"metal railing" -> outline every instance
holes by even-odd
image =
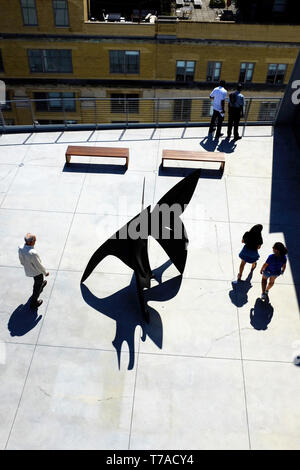
[[[209,126],[212,112],[212,102],[207,96],[194,98],[179,97],[171,98],[68,98],[42,99],[20,99],[8,101],[0,106],[0,133],[11,133],[27,131],[68,130],[158,127],[184,127]],[[251,97],[245,99],[244,117],[240,121],[240,126],[257,125],[273,125],[282,99],[278,97]],[[224,123],[226,124],[228,115],[226,111]]]

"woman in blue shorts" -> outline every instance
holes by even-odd
[[[251,230],[247,232],[243,235],[242,241],[245,245],[239,254],[239,256],[242,260],[240,265],[239,272],[237,277],[238,281],[241,280],[242,274],[246,263],[252,263],[252,270],[255,269],[257,263],[256,263],[259,258],[258,250],[261,246],[263,244],[263,240],[261,234],[263,226],[258,224],[249,229]]]
[[[262,293],[261,298],[265,300],[267,296],[270,289],[274,284],[276,277],[277,277],[285,272],[287,259],[286,255],[288,251],[284,245],[280,242],[276,242],[273,247],[273,254],[269,255],[266,261],[262,267],[260,272],[262,275]],[[266,285],[268,281],[268,286]]]

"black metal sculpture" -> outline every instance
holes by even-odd
[[[85,281],[100,262],[108,255],[116,256],[135,272],[139,302],[146,322],[149,323],[149,314],[146,307],[143,292],[143,288],[149,288],[153,276],[148,257],[148,237],[152,235],[162,247],[178,270],[182,274],[186,265],[188,237],[180,217],[193,196],[200,174],[200,168],[184,178],[162,197],[152,211],[150,205],[136,216],[98,248],[92,256],[82,276],[81,283]]]

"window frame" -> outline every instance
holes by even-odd
[[[289,64],[279,63],[269,63],[266,77],[266,84],[276,85],[280,85],[284,84],[284,81],[286,76],[288,65]],[[276,80],[278,73],[279,66],[285,66],[285,68],[283,76],[282,81],[278,82]],[[268,81],[268,76],[270,76],[270,73],[269,73],[271,65],[275,65],[276,67],[276,71],[274,75],[274,80],[271,82],[269,79]]]
[[[59,92],[49,91],[47,92],[33,92],[33,98],[35,105],[35,110],[38,114],[38,112],[48,112],[52,113],[59,112],[76,112],[76,96],[75,92]],[[51,99],[52,101],[56,100],[61,102],[61,105],[56,107],[54,106],[50,106]],[[73,104],[71,109],[66,106],[66,101]],[[47,96],[44,98],[37,98],[36,95],[41,95],[43,94]],[[67,98],[63,96],[67,94],[73,94],[73,97]],[[54,94],[54,93],[59,95],[58,97],[54,97],[50,98],[50,94]],[[39,106],[45,101],[45,108]],[[36,102],[35,100],[40,100]]]
[[[140,95],[137,93],[110,93],[110,110],[111,114],[139,114],[139,103]],[[119,109],[116,107],[121,105],[115,100],[122,100],[122,109]]]
[[[216,82],[220,81],[221,74],[222,68],[222,61],[208,61],[207,66],[206,81],[209,82],[218,83]],[[218,63],[219,65],[220,63],[219,72],[219,77],[216,79],[214,79],[215,72],[216,66],[214,65]],[[215,64],[213,65],[213,69],[212,78],[211,79],[207,78],[209,77],[209,70],[210,64]]]
[[[213,100],[212,100],[209,98],[205,100],[203,100],[202,105],[202,117],[207,117],[211,118],[213,113]]]
[[[173,114],[173,121],[176,122],[190,122],[191,120],[192,100],[191,98],[178,98],[174,99]],[[180,105],[180,118],[178,118],[178,109],[175,108]],[[187,109],[183,109],[185,104],[188,104]],[[188,119],[186,118],[185,113],[189,114],[188,115]]]
[[[22,4],[23,0],[20,0],[20,6],[22,14],[23,24],[23,26],[27,26],[31,27],[34,26],[38,26],[38,17],[36,5],[36,0],[33,0],[34,4],[34,7],[25,7]],[[35,11],[36,23],[27,23],[25,22],[24,9],[26,8],[28,11],[29,9]]]
[[[52,0],[53,15],[54,25],[55,27],[62,28],[66,28],[70,27],[70,22],[69,9],[68,0],[64,0],[66,5],[66,8],[62,9],[63,8],[56,9],[58,8],[55,8],[54,4],[56,0]],[[57,25],[56,22],[56,11],[58,10],[62,10],[66,11],[67,16],[67,20],[68,24],[61,25]]]
[[[239,79],[238,82],[241,83],[245,84],[248,83],[252,83],[252,81],[254,73],[255,66],[255,62],[241,62],[240,65]],[[248,71],[248,67],[249,65],[253,65],[252,71],[251,78],[250,80],[246,80],[247,73]],[[245,72],[244,80],[241,80],[241,76],[242,70],[241,71],[242,65],[243,64],[245,64],[246,65],[244,74]]]
[[[176,61],[175,80],[181,82],[192,82],[194,81],[196,65],[196,61],[194,60],[176,60]],[[178,62],[184,62],[184,79],[182,80],[178,79],[178,71],[177,73],[178,67]],[[187,74],[187,63],[189,62],[193,62],[194,66],[193,67],[193,72],[192,79],[189,80],[186,78]]]
[[[278,104],[279,103],[270,101],[260,102],[259,116],[258,114],[259,120],[259,121],[263,122],[268,121],[274,121],[275,118],[278,110]],[[270,113],[272,112],[272,105],[275,105],[274,113],[274,117],[270,117]],[[267,109],[263,109],[264,106]],[[266,118],[263,117],[266,116]]]
[[[138,50],[118,50],[112,49],[114,50],[109,50],[109,73],[112,74],[128,74],[132,75],[132,74],[136,75],[140,74],[140,51]],[[136,55],[138,56],[137,71],[132,71],[128,70],[128,65],[126,62],[126,52],[128,56],[133,52],[137,53]],[[122,54],[121,58],[122,60],[120,61],[118,60],[121,66],[122,70],[114,71],[113,72],[112,54],[114,54],[115,53],[120,53]]]
[[[57,73],[64,73],[68,74],[73,73],[72,51],[72,49],[27,49],[29,67],[30,69],[30,73],[50,73],[48,74]],[[47,63],[50,59],[50,57],[47,58],[47,52],[49,51],[64,52],[68,52],[69,54],[70,63],[71,67],[69,68],[72,70],[47,70]],[[31,57],[30,53],[33,52],[37,52],[35,51],[39,51],[40,58],[41,60],[42,70],[37,71],[33,70],[32,69],[32,65],[30,61]]]

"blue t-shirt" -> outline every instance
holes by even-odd
[[[271,254],[267,259],[266,263],[268,264],[266,271],[272,274],[276,275],[280,275],[282,266],[287,262],[287,258],[286,256],[282,257],[276,256],[275,254]]]

